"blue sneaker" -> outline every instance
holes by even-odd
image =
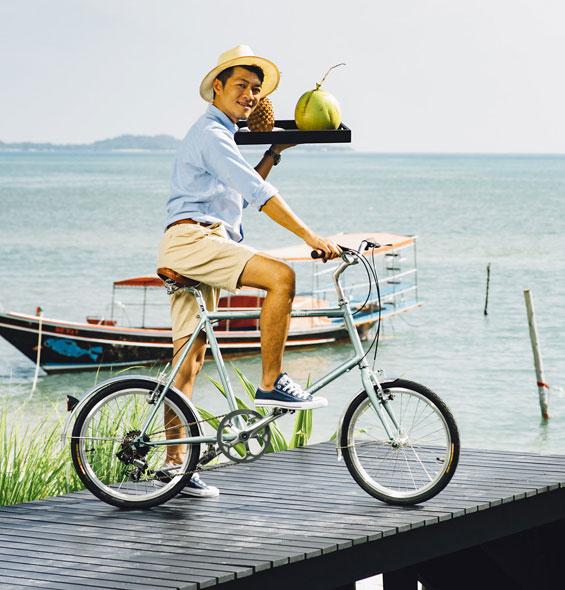
[[[302,390],[286,373],[282,373],[277,379],[272,390],[266,392],[258,387],[255,398],[255,407],[276,407],[290,409],[297,409],[301,410],[312,409],[327,406],[327,399],[320,397],[313,397]]]

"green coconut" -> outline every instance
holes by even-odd
[[[306,92],[299,99],[295,109],[295,120],[298,128],[302,130],[328,130],[337,129],[341,122],[341,113],[339,104],[336,98],[331,94],[321,89],[321,87],[330,71],[336,67],[343,64],[338,64],[328,70],[323,78],[321,83],[316,83],[316,88]]]

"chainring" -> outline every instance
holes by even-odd
[[[231,462],[242,463],[254,461],[260,458],[269,448],[271,437],[271,430],[268,424],[264,425],[259,431],[253,434],[249,432],[257,422],[264,417],[255,410],[247,409],[239,409],[225,415],[217,428],[217,442],[220,450]],[[232,435],[236,435],[235,440],[228,440]]]

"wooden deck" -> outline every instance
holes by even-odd
[[[403,508],[386,505],[365,494],[354,482],[343,463],[336,461],[335,448],[330,442],[264,457],[259,462],[207,473],[206,481],[222,488],[219,499],[174,499],[165,505],[146,511],[122,511],[104,504],[85,492],[0,508],[0,588],[88,589],[176,589],[196,590],[218,586],[219,590],[354,588],[353,581],[384,572],[385,588],[416,589],[416,579],[427,580],[426,588],[473,588],[473,580],[486,576],[500,588],[545,587],[542,576],[553,576],[563,560],[549,546],[540,554],[539,543],[562,545],[565,507],[565,457],[465,449],[453,482],[437,497],[421,505]],[[529,576],[535,574],[536,586],[527,586]]]

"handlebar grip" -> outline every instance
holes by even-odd
[[[325,255],[323,251],[313,250],[311,252],[311,258],[314,259],[324,259]],[[342,251],[342,252],[346,252],[351,251],[351,248],[346,247],[339,244],[337,244],[338,246]]]
[[[391,244],[382,244],[370,242],[366,240],[364,242],[365,245],[364,250],[374,249],[378,249],[384,246],[387,247],[391,247],[395,244],[389,243]],[[325,256],[323,251],[312,250],[311,253],[311,259],[324,259]],[[357,252],[356,250],[337,244],[343,253],[350,252]]]

